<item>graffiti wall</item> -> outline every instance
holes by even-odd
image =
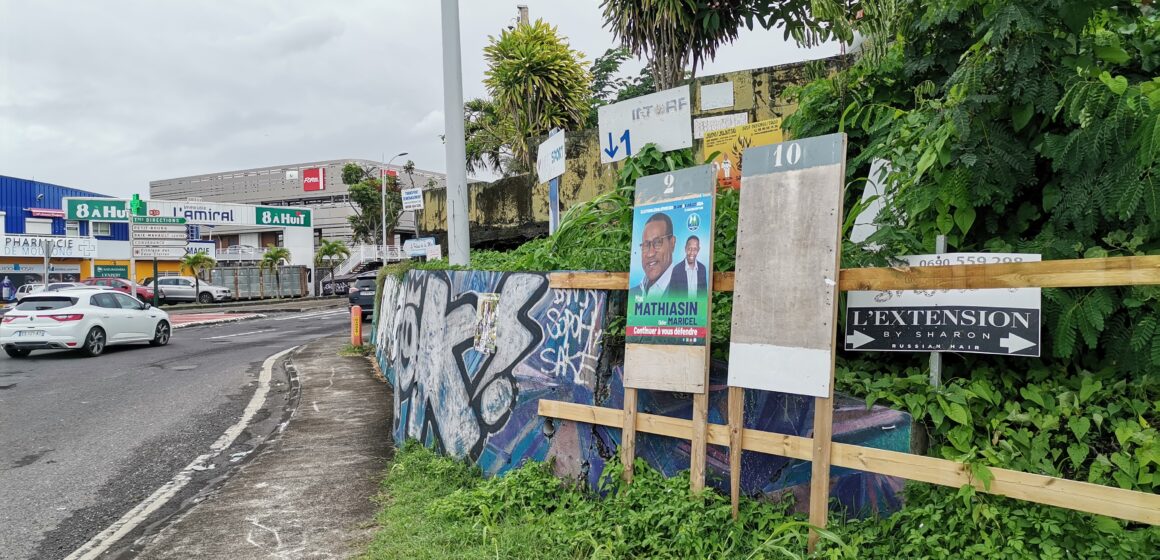
[[[619,408],[623,406],[622,358],[601,345],[610,296],[602,290],[549,290],[546,274],[469,271],[410,271],[402,281],[390,276],[381,291],[375,337],[378,362],[393,388],[395,440],[415,439],[446,454],[469,458],[490,475],[500,475],[527,460],[554,458],[557,474],[596,486],[606,462],[615,455],[620,436],[619,429],[542,418],[536,413],[540,398]],[[909,415],[851,399],[839,399],[834,428],[834,441],[902,451],[909,449]],[[805,505],[810,463],[746,451],[742,460],[742,489],[751,496],[779,496],[789,490]],[[745,427],[808,437],[812,428],[813,398],[747,390]],[[894,478],[834,468],[833,494],[853,513],[896,509],[902,481]],[[637,455],[671,476],[689,467],[689,442],[641,433],[637,443]],[[691,419],[691,395],[641,390],[640,411]],[[726,424],[725,363],[716,361],[711,369],[710,422]],[[709,446],[708,483],[728,491],[728,449]],[[494,347],[476,344],[479,324],[483,319],[494,332]],[[485,314],[478,309],[485,300]]]

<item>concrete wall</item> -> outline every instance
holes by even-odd
[[[786,93],[787,87],[807,83],[818,73],[833,73],[843,61],[839,56],[819,61],[753,69],[697,78],[692,83],[693,119],[746,112],[749,122],[788,117],[798,106]],[[469,216],[473,246],[487,245],[497,241],[526,239],[547,233],[548,201],[546,184],[536,184],[534,176],[522,175],[493,182],[469,184]],[[561,215],[573,206],[610,190],[614,185],[621,164],[600,164],[600,140],[595,130],[567,131],[566,155],[567,170],[561,179]],[[420,217],[422,231],[443,238],[446,230],[446,190],[441,188],[425,191],[425,208]],[[700,86],[724,82],[733,82],[734,102],[733,106],[701,111]],[[695,139],[693,148],[700,158],[702,139]],[[534,151],[543,139],[530,141]]]
[[[446,454],[470,459],[490,475],[500,475],[528,460],[554,458],[557,474],[595,487],[606,463],[616,454],[621,430],[563,421],[547,421],[536,413],[541,398],[617,408],[623,408],[623,357],[618,349],[601,346],[610,302],[622,297],[601,290],[549,290],[546,274],[469,271],[410,271],[402,281],[390,276],[381,290],[375,334],[377,360],[394,389],[395,441],[415,439]],[[908,452],[910,417],[904,413],[877,406],[867,411],[864,402],[840,397],[835,415],[834,441]],[[810,463],[745,451],[742,464],[742,488],[747,495],[775,497],[792,490],[804,507],[808,493]],[[807,437],[812,430],[813,399],[772,392],[747,391],[746,427]],[[898,507],[902,480],[844,469],[834,469],[833,493],[851,512],[889,511]],[[689,468],[689,442],[641,433],[637,443],[637,455],[670,476]],[[499,293],[497,348],[494,354],[481,354],[472,347],[479,293]],[[691,419],[691,396],[684,394],[641,390],[641,411]],[[725,363],[715,363],[711,373],[710,422],[726,424]],[[707,483],[728,492],[728,449],[709,446]]]

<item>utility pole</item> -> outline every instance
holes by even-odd
[[[468,265],[470,258],[470,235],[469,230],[465,143],[463,119],[463,91],[462,82],[459,13],[458,0],[442,0],[442,33],[446,164],[447,168],[447,237],[449,262],[453,265]]]
[[[528,5],[516,5],[519,13],[519,20],[522,25],[529,25],[530,23]]]

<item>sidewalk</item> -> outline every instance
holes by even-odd
[[[378,490],[378,481],[392,445],[389,386],[376,379],[367,359],[337,356],[347,339],[339,335],[314,341],[292,355],[301,385],[300,403],[282,434],[274,437],[254,458],[220,488],[152,538],[137,559],[229,558],[233,559],[350,557],[359,554],[374,530],[371,523],[377,509],[372,500]]]

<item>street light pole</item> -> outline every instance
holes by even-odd
[[[408,155],[406,151],[392,157],[384,166],[381,175],[381,186],[380,190],[381,196],[381,221],[380,225],[382,241],[382,256],[383,264],[386,264],[387,231],[385,227],[386,223],[386,215],[385,204],[387,185],[387,175],[388,167],[396,158]]]
[[[454,265],[467,265],[469,261],[470,243],[464,126],[463,119],[463,90],[462,81],[459,14],[459,0],[441,0],[445,131],[447,211],[447,238],[449,262]]]

